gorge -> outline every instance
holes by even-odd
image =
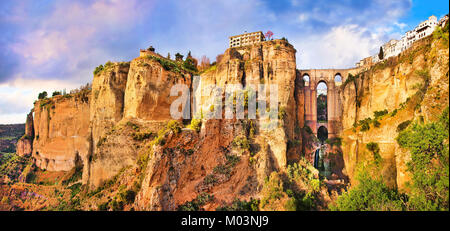
[[[296,67],[296,49],[285,39],[270,40],[247,46],[228,48],[218,62],[200,73],[186,67],[182,62],[166,58],[151,50],[141,50],[139,56],[130,62],[109,62],[95,70],[91,85],[81,88],[74,93],[37,100],[26,121],[25,134],[18,142],[16,151],[19,156],[32,157],[18,179],[2,179],[5,184],[0,185],[0,198],[8,197],[11,203],[1,203],[0,209],[23,209],[30,210],[49,209],[113,210],[224,210],[242,206],[249,210],[326,210],[339,195],[357,183],[358,166],[377,160],[379,173],[386,185],[401,192],[409,192],[407,183],[412,177],[407,165],[411,158],[410,151],[400,146],[396,140],[397,135],[415,121],[426,123],[436,121],[448,105],[449,62],[448,45],[442,38],[429,36],[415,43],[412,47],[396,56],[372,65],[346,69],[321,69],[301,70]],[[179,97],[171,96],[171,88],[179,83],[194,88],[194,74],[199,74],[201,85],[213,85],[222,89],[228,84],[248,85],[271,84],[278,86],[278,122],[275,126],[258,115],[256,119],[188,119],[172,120],[169,106]],[[201,115],[216,111],[215,100],[226,101],[225,96],[217,98],[211,97],[212,89],[199,88],[201,92],[193,92],[201,108]],[[318,88],[321,83],[326,85],[326,95],[320,94]],[[25,191],[27,202],[19,201]],[[325,104],[318,105],[321,99]]]

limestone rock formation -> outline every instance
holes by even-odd
[[[131,118],[136,118],[149,121],[163,121],[171,118],[170,111],[170,107],[173,101],[179,97],[174,96],[170,96],[171,87],[177,84],[183,84],[190,87],[191,76],[186,73],[178,73],[166,70],[162,65],[155,60],[146,56],[135,58],[131,63],[126,86],[125,94],[124,117]]]
[[[90,90],[84,90],[76,94],[64,96],[57,96],[53,98],[36,101],[34,109],[34,125],[35,137],[33,143],[33,157],[38,167],[51,171],[68,171],[75,167],[77,161],[81,161],[87,166],[89,150],[89,142],[88,138],[89,130],[89,106]]]
[[[32,151],[32,144],[34,137],[33,115],[32,111],[27,116],[25,127],[25,132],[24,136],[19,139],[17,143],[16,149],[16,153],[20,156],[27,156],[31,155]]]
[[[341,134],[343,141],[343,150],[346,170],[352,180],[358,164],[368,160],[373,160],[373,153],[367,149],[367,144],[371,142],[377,143],[382,160],[381,169],[381,174],[388,185],[397,187],[401,190],[405,190],[405,184],[410,178],[406,165],[410,158],[408,151],[400,148],[395,139],[404,125],[414,120],[430,121],[437,118],[448,103],[448,50],[434,42],[432,36],[417,42],[414,46],[397,57],[393,57],[386,61],[376,65],[366,72],[360,74],[358,78],[344,86],[341,97],[343,114],[342,119],[343,130]],[[367,118],[371,118],[370,129],[365,131],[359,126],[352,126]],[[375,112],[387,110],[388,114],[382,116],[378,119],[379,125],[374,127]]]

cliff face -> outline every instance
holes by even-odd
[[[273,139],[267,139],[276,158],[278,167],[285,167],[288,155],[288,149],[287,145],[288,141],[296,139],[301,143],[301,138],[294,133],[295,126],[299,125],[303,125],[303,120],[304,108],[302,107],[303,97],[300,78],[297,74],[296,69],[296,60],[295,56],[296,50],[288,43],[282,40],[276,40],[272,41],[267,41],[257,45],[237,48],[231,48],[226,50],[221,61],[214,70],[208,71],[201,76],[201,86],[207,86],[214,83],[218,88],[225,89],[225,84],[241,84],[245,88],[251,85],[257,89],[259,84],[266,84],[266,108],[270,107],[269,102],[270,93],[269,85],[274,84],[278,89],[279,115],[280,120],[279,125],[269,130],[260,129],[262,135],[270,136]],[[207,111],[212,103],[210,95],[213,89],[208,89],[203,95],[201,102],[203,106],[203,111]],[[260,119],[257,122],[259,128],[270,126]],[[294,155],[300,152],[291,149],[292,158],[299,157]],[[262,92],[258,92],[258,97],[262,95]]]
[[[171,119],[170,112],[170,105],[177,97],[170,97],[170,89],[176,84],[183,84],[190,85],[190,74],[176,73],[165,70],[159,62],[147,56],[143,56],[135,59],[128,64],[115,64],[102,72],[94,78],[93,87],[94,95],[98,93],[91,105],[92,141],[92,155],[88,177],[84,177],[83,181],[95,187],[100,185],[115,175],[123,168],[129,166],[136,166],[137,158],[143,146],[142,140],[136,137],[141,135],[150,137],[158,131],[165,122]]]
[[[164,121],[171,118],[170,111],[170,107],[172,102],[179,97],[170,96],[171,87],[177,84],[183,84],[190,87],[191,78],[189,74],[177,73],[172,71],[168,71],[157,61],[144,56],[134,59],[131,63],[131,65],[126,86],[124,116],[128,118],[136,118],[149,121]]]
[[[294,132],[294,127],[303,126],[303,106],[302,82],[296,70],[295,50],[287,41],[275,40],[252,46],[226,49],[223,57],[217,65],[201,75],[200,88],[203,93],[195,92],[202,112],[207,113],[216,100],[222,100],[223,114],[225,100],[222,96],[214,100],[206,86],[214,84],[216,88],[225,89],[226,84],[241,84],[245,88],[252,84],[257,90],[258,84],[274,84],[278,89],[278,124],[263,120],[247,118],[247,109],[244,120],[232,119],[201,119],[199,128],[183,129],[178,133],[166,123],[171,119],[170,106],[179,96],[170,96],[171,88],[179,83],[192,89],[192,77],[181,64],[164,58],[152,52],[141,52],[141,56],[128,63],[108,63],[93,79],[92,88],[73,94],[36,101],[34,109],[34,119],[30,113],[27,133],[33,140],[32,152],[37,167],[51,171],[69,171],[82,166],[82,183],[95,188],[114,178],[126,168],[141,176],[142,184],[134,205],[137,209],[172,210],[202,193],[212,193],[217,198],[213,206],[230,203],[237,197],[247,199],[258,196],[265,179],[271,172],[284,169],[288,158],[298,159],[301,145],[301,135]],[[269,109],[270,91],[268,87],[265,100]],[[296,140],[300,145],[287,146],[291,140]],[[26,146],[26,139],[22,139],[22,146]],[[159,137],[164,141],[154,143]],[[25,153],[30,150],[20,150]]]
[[[142,210],[174,210],[203,194],[214,195],[215,199],[204,208],[211,209],[230,203],[236,198],[247,200],[260,197],[265,178],[273,171],[285,172],[288,160],[299,160],[303,148],[316,139],[313,133],[305,134],[305,106],[304,84],[300,72],[296,70],[295,49],[285,40],[273,40],[250,46],[227,49],[217,64],[201,74],[199,83],[195,82],[192,75],[184,67],[182,63],[166,59],[152,52],[141,52],[141,56],[128,63],[109,63],[93,78],[92,89],[83,89],[75,93],[37,101],[27,119],[25,135],[18,141],[17,150],[18,155],[31,155],[39,168],[51,171],[73,171],[82,167],[82,184],[89,185],[90,189],[110,187],[112,180],[136,191],[136,200],[127,207]],[[347,174],[353,184],[357,167],[362,163],[375,159],[375,153],[367,147],[375,142],[379,148],[376,154],[381,157],[380,172],[388,184],[403,189],[409,178],[406,164],[410,158],[408,152],[400,148],[395,140],[400,130],[413,120],[433,121],[448,101],[448,51],[430,38],[426,38],[404,53],[346,80],[340,87],[339,95],[342,108],[339,127],[342,145],[330,144],[324,145],[328,153],[342,153],[344,164],[336,155],[327,159],[327,164],[339,169],[345,168],[340,178]],[[248,110],[244,109],[244,118],[225,119],[226,84],[241,84],[249,99],[249,87],[256,87],[260,84],[275,85],[278,91],[278,123],[260,118],[262,111],[257,111],[257,119],[248,117]],[[169,96],[174,85],[186,85],[198,101],[198,112],[204,117],[192,121],[191,125],[183,124],[183,120],[174,121],[170,113],[171,104],[180,96]],[[262,92],[258,92],[256,98],[266,101],[269,115],[269,101],[271,92],[267,88],[266,98],[262,99]],[[90,201],[86,208],[96,210],[96,202]],[[207,119],[213,112],[218,112],[219,118]],[[98,200],[111,200],[105,195]],[[220,89],[220,94],[215,97],[214,92]]]
[[[102,135],[110,130],[116,123],[122,119],[124,106],[124,97],[128,74],[129,68],[129,63],[117,63],[110,66],[99,74],[94,76],[92,84],[92,97],[90,105],[90,117],[93,146],[96,146]]]
[[[109,65],[101,72],[94,76],[92,87],[92,99],[90,105],[90,158],[88,171],[83,172],[83,183],[97,186],[104,181],[116,174],[123,165],[129,163],[126,153],[118,149],[110,153],[108,151],[107,146],[102,144],[108,142],[106,137],[123,116],[123,111],[125,103],[124,98],[129,68],[129,63],[115,63]],[[112,157],[123,156],[122,160]],[[101,154],[105,152],[109,154],[106,156]]]
[[[31,155],[32,151],[32,142],[34,137],[33,118],[33,112],[30,112],[27,116],[25,127],[25,134],[18,141],[16,147],[16,153],[20,156],[27,156]]]
[[[343,149],[346,170],[353,181],[357,164],[374,159],[373,151],[367,150],[367,145],[371,142],[377,143],[379,147],[379,154],[382,158],[380,170],[385,181],[391,186],[398,186],[399,189],[404,190],[406,181],[410,179],[406,164],[410,158],[408,151],[400,148],[395,139],[400,131],[411,121],[416,120],[426,122],[437,118],[448,103],[448,47],[443,46],[429,37],[416,43],[413,47],[396,57],[391,58],[387,61],[376,65],[367,71],[359,75],[359,77],[343,86],[341,98],[343,107],[343,114],[342,118],[343,130],[341,136],[343,140],[342,151]],[[377,120],[379,123],[378,127],[374,125],[374,112],[387,110],[388,114],[380,116]],[[360,122],[370,117],[369,129],[363,129]]]
[[[217,112],[217,100],[222,102],[220,114],[223,118],[225,111],[224,104],[226,100],[224,92],[226,84],[241,84],[244,88],[252,84],[277,84],[280,107],[287,115],[269,130],[262,129],[269,123],[258,119],[248,119],[246,110],[244,120],[229,119],[203,119],[199,133],[191,130],[182,130],[181,134],[167,133],[164,144],[151,147],[149,152],[151,156],[145,169],[142,187],[135,201],[135,207],[140,210],[173,210],[185,202],[192,201],[199,195],[203,193],[214,196],[214,202],[208,205],[212,209],[218,206],[231,203],[236,198],[247,200],[258,197],[265,178],[273,171],[283,170],[287,163],[287,142],[294,137],[293,126],[296,122],[296,114],[302,115],[302,111],[296,108],[295,100],[301,100],[301,95],[295,95],[296,70],[295,65],[295,49],[287,42],[276,40],[247,47],[227,49],[219,63],[200,76],[199,91],[194,93],[199,100],[199,104],[203,115],[210,113],[212,108]],[[219,97],[214,99],[214,90],[222,89]],[[248,142],[248,146],[242,144]]]
[[[34,108],[34,131],[35,135],[33,145],[33,151],[32,155],[38,167],[51,171],[70,171],[80,161],[86,165],[88,161],[89,147],[88,137],[89,131],[89,101],[90,91],[85,90],[74,95],[62,96],[57,96],[53,98],[37,101]]]

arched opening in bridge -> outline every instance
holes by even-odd
[[[322,81],[317,85],[317,122],[319,123],[323,123],[327,122],[328,118],[327,117],[327,87],[326,83]]]
[[[322,144],[325,143],[325,142],[328,138],[328,132],[326,127],[324,126],[320,126],[317,132],[317,137]]]
[[[305,86],[309,86],[310,78],[308,74],[304,74],[303,77],[304,84]]]
[[[338,86],[342,84],[342,77],[340,73],[337,73],[334,78],[335,84],[336,85]]]

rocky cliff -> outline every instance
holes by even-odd
[[[88,138],[90,121],[89,118],[89,108],[90,90],[86,89],[75,94],[62,96],[56,96],[50,99],[46,99],[35,102],[34,109],[34,118],[33,122],[35,135],[33,143],[33,151],[32,155],[38,167],[51,171],[68,171],[75,167],[78,162],[87,163],[89,152],[89,142]]]
[[[277,188],[287,204],[293,191],[306,204],[304,208],[311,209],[310,198],[320,198],[321,208],[325,208],[331,197],[329,193],[340,186],[332,185],[324,189],[317,171],[302,157],[302,152],[311,140],[316,140],[314,133],[305,131],[305,107],[304,82],[300,73],[296,68],[296,49],[285,40],[271,40],[249,46],[227,49],[217,63],[201,73],[197,83],[193,75],[198,73],[183,62],[167,59],[152,51],[141,51],[140,56],[130,62],[108,63],[95,70],[92,85],[71,94],[36,101],[32,113],[28,114],[26,135],[19,141],[17,152],[22,156],[31,153],[36,166],[49,172],[66,172],[61,183],[83,189],[81,209],[140,210],[213,209],[233,203],[236,199],[249,201],[266,197],[259,208],[270,210],[271,193]],[[348,76],[340,86],[339,99],[342,105],[338,130],[342,143],[324,145],[329,153],[342,153],[344,162],[334,160],[335,168],[344,169],[341,178],[348,174],[353,184],[357,167],[360,163],[380,159],[381,173],[388,184],[402,188],[408,179],[406,168],[409,153],[396,145],[395,136],[412,120],[432,120],[448,101],[448,51],[431,38],[427,38],[399,56],[378,64],[363,72]],[[191,118],[174,120],[170,111],[172,103],[180,97],[171,95],[171,88],[178,85],[186,86],[190,93],[191,109],[184,108]],[[243,98],[243,118],[225,119],[226,109],[224,105],[230,101],[235,109],[239,98],[229,98],[225,91],[227,84],[241,85]],[[271,92],[251,92],[252,86],[257,88],[259,84],[276,85],[278,92],[278,110],[275,115],[276,121],[265,119],[264,114],[274,114],[269,101]],[[258,108],[255,117],[249,117],[253,97],[267,104],[267,110]],[[288,161],[302,164],[289,166]],[[285,204],[274,207],[286,208]],[[275,189],[269,184],[274,181]],[[289,182],[285,188],[282,182]]]
[[[17,151],[25,155],[31,151],[37,167],[51,171],[82,171],[82,183],[89,185],[93,188],[102,187],[126,168],[132,168],[141,176],[142,188],[138,193],[135,205],[137,209],[176,209],[180,204],[193,199],[200,193],[213,193],[217,198],[216,204],[229,203],[236,197],[248,198],[257,196],[262,187],[264,178],[274,171],[280,171],[286,167],[289,151],[295,154],[294,149],[300,145],[288,147],[288,141],[296,139],[301,143],[301,138],[294,133],[294,126],[302,126],[303,107],[297,105],[304,99],[295,89],[301,85],[296,69],[295,49],[284,40],[274,40],[251,46],[226,50],[221,61],[200,75],[202,95],[197,95],[201,113],[207,113],[216,100],[222,100],[222,108],[226,100],[222,97],[211,101],[211,92],[205,92],[203,87],[212,84],[225,90],[226,84],[241,84],[246,91],[248,85],[277,84],[279,105],[269,105],[269,91],[264,99],[261,92],[258,99],[266,101],[269,113],[269,106],[279,106],[277,123],[247,117],[248,111],[245,107],[246,118],[242,120],[232,119],[204,119],[193,120],[187,131],[180,122],[167,122],[171,120],[170,106],[179,96],[171,96],[171,88],[177,84],[186,86],[192,91],[193,75],[181,63],[164,58],[152,51],[141,51],[141,56],[128,63],[108,63],[95,73],[91,89],[84,89],[76,93],[37,101],[33,109],[34,115],[30,114],[26,125],[34,129],[28,129]],[[177,124],[181,130],[173,129],[173,123]]]
[[[34,136],[33,117],[33,112],[30,112],[27,116],[25,127],[25,134],[18,141],[16,147],[16,153],[20,156],[26,156],[31,155],[32,151],[32,144]]]
[[[157,145],[150,149],[151,156],[146,167],[142,184],[142,188],[137,197],[135,205],[140,210],[175,210],[179,205],[195,200],[198,195],[214,195],[214,203],[210,204],[211,209],[217,206],[231,203],[234,199],[239,198],[246,200],[258,197],[264,183],[264,179],[273,171],[283,171],[287,163],[287,146],[288,140],[294,138],[293,125],[297,123],[296,115],[303,113],[296,107],[295,88],[296,73],[295,60],[295,49],[289,44],[282,40],[277,40],[246,47],[227,49],[219,63],[212,67],[200,76],[200,91],[196,93],[203,114],[217,111],[218,106],[222,107],[218,113],[223,117],[225,113],[225,84],[240,84],[244,89],[251,84],[256,86],[263,83],[270,84],[277,84],[280,110],[286,113],[276,125],[269,130],[263,129],[267,123],[258,119],[249,119],[247,109],[243,120],[231,119],[204,119],[198,133],[194,131],[182,130],[180,135],[170,132],[165,136],[165,143],[161,147]],[[220,89],[219,97],[214,97],[214,91]]]
[[[401,149],[395,139],[400,131],[404,129],[414,120],[425,122],[435,120],[442,112],[446,105],[448,106],[448,69],[448,46],[443,45],[441,41],[428,37],[415,43],[413,47],[403,52],[397,57],[393,57],[383,62],[377,64],[361,74],[349,78],[342,86],[343,90],[341,95],[343,115],[342,120],[343,130],[340,135],[343,140],[342,148],[344,155],[345,167],[351,179],[354,179],[357,166],[361,163],[380,158],[380,171],[385,181],[391,186],[395,186],[405,191],[405,184],[410,178],[407,168],[407,163],[410,158],[408,151]]]

